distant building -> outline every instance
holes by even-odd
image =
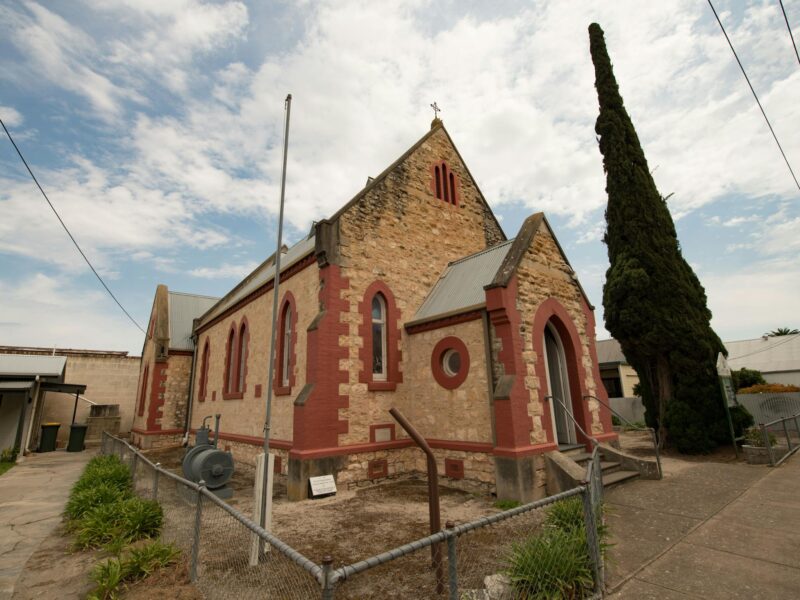
[[[770,337],[764,336],[758,338],[738,341],[724,342],[728,352],[728,363],[731,369],[740,369],[744,367],[760,371],[768,383],[774,383],[800,386],[800,334]]]
[[[596,344],[601,377],[609,398],[631,397],[635,395],[633,388],[639,381],[636,371],[630,366],[621,350],[619,343],[614,338],[606,340],[600,340]]]
[[[127,352],[78,349],[50,348],[14,346],[0,346],[0,364],[13,362],[18,365],[26,365],[23,373],[9,373],[10,366],[0,375],[7,383],[14,380],[35,382],[35,376],[39,375],[41,380],[56,381],[62,383],[85,385],[86,389],[79,394],[77,412],[74,409],[75,390],[59,391],[50,386],[49,391],[42,389],[41,399],[34,392],[35,386],[31,386],[30,391],[35,397],[31,398],[30,408],[36,405],[36,427],[32,427],[30,449],[35,449],[39,434],[38,425],[43,422],[58,422],[62,424],[58,432],[58,446],[64,446],[69,436],[69,429],[74,412],[76,423],[86,423],[92,405],[119,405],[120,433],[129,433],[133,420],[134,406],[140,361],[139,356],[129,356]],[[0,392],[8,400],[8,392]],[[22,358],[11,359],[14,355]],[[4,442],[0,439],[0,449]]]
[[[281,253],[276,363],[269,365],[275,258],[270,257],[221,299],[183,317],[198,316],[190,330],[181,326],[180,335],[197,341],[181,353],[173,352],[174,336],[166,333],[174,319],[160,286],[156,294],[152,330],[143,350],[142,377],[146,392],[138,407],[133,439],[142,446],[179,439],[184,421],[193,432],[205,416],[221,412],[220,444],[230,448],[241,462],[251,462],[262,446],[269,370],[274,374],[270,448],[277,454],[276,469],[286,476],[290,500],[305,498],[310,475],[333,474],[342,489],[425,470],[423,455],[387,411],[397,406],[433,447],[443,478],[521,501],[545,495],[545,452],[590,444],[582,430],[603,441],[616,441],[609,411],[593,398],[606,399],[594,354],[594,310],[544,214],[529,215],[514,239],[507,238],[441,121],[436,119],[427,133],[329,218],[316,223],[311,234]]]

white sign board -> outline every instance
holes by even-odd
[[[716,367],[720,377],[731,377],[731,370],[727,361],[725,357],[721,352],[718,355]]]
[[[253,521],[260,524],[261,514],[264,469],[264,454],[261,453],[256,456],[256,478],[254,488],[254,508]],[[270,474],[267,484],[267,500],[265,530],[271,533],[272,513],[272,502],[274,478],[274,463],[275,455],[270,453],[268,457],[268,470]],[[260,551],[266,553],[270,551],[270,544],[265,542],[261,542],[261,538],[255,534],[252,535],[249,563],[250,567],[258,565]]]
[[[313,477],[309,478],[309,482],[311,489],[311,493],[312,497],[335,494],[337,491],[336,484],[333,475],[325,475],[323,476]]]

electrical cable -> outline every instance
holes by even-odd
[[[783,340],[770,346],[745,354],[738,356],[732,357],[728,357],[727,361],[735,360],[750,356],[773,349],[784,344],[792,341],[796,339],[796,334],[792,334],[794,335],[789,335],[787,340]]]
[[[711,1],[707,0],[726,39],[754,97],[775,141],[797,187],[800,191],[800,183],[797,178],[780,143],[755,91],[745,70],[719,17]]]
[[[2,119],[0,119],[0,123],[13,146],[36,185],[74,245],[105,290],[133,324],[147,336],[146,332],[124,307],[113,293],[92,264],[72,234],[55,208],[40,184],[10,133]]]
[[[794,39],[793,35],[784,6],[782,0],[779,0],[780,4],[790,37],[798,63],[800,63],[800,54]]]

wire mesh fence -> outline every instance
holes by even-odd
[[[117,455],[132,469],[137,495],[157,499],[164,512],[162,538],[180,548],[189,562],[190,577],[205,598],[354,599],[447,598],[451,600],[472,600],[568,598],[573,599],[603,597],[603,543],[602,486],[599,455],[596,449],[588,465],[585,484],[580,487],[464,524],[447,523],[444,530],[361,561],[334,569],[329,559],[321,565],[312,562],[205,489],[155,465],[126,442],[105,434],[100,451]]]

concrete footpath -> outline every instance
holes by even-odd
[[[608,491],[606,498],[609,509],[608,521],[615,546],[610,550],[607,583],[611,598],[618,600],[682,600],[694,598],[729,600],[771,598],[800,598],[800,456],[795,455],[780,467],[752,466],[740,463],[675,463],[662,481],[636,481]]]
[[[43,454],[33,454],[0,477],[0,600],[11,598],[15,584],[25,564],[39,545],[60,523],[63,509],[71,487],[94,452],[67,453],[62,450]]]

